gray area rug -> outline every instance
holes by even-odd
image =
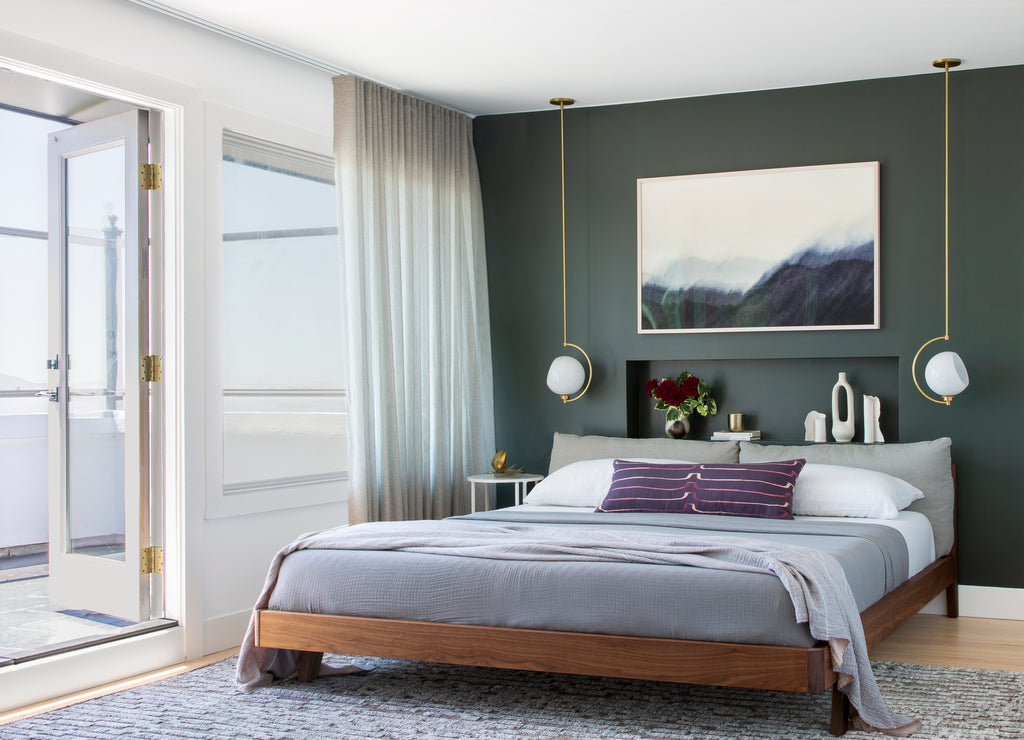
[[[237,690],[233,680],[235,657],[192,672],[0,727],[0,739],[120,738],[147,739],[254,738],[344,738],[517,740],[546,738],[599,739],[663,739],[827,738],[829,692],[816,696],[447,666],[382,659],[351,659],[375,669],[365,674],[324,677],[311,684],[286,682],[247,693]],[[878,681],[893,711],[923,717],[924,727],[916,739],[944,738],[960,740],[1024,739],[1024,673],[881,663],[873,664]],[[849,738],[882,737],[850,730]],[[331,663],[346,662],[332,655]]]

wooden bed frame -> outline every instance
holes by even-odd
[[[849,725],[850,705],[845,695],[838,691],[828,648],[823,642],[809,648],[610,635],[397,620],[262,610],[256,613],[256,646],[299,651],[299,681],[312,681],[317,677],[323,653],[371,656],[460,665],[810,693],[832,689],[830,733],[844,735]],[[940,558],[861,613],[868,650],[875,647],[945,589],[948,617],[958,617],[958,580],[956,538],[950,555]],[[954,502],[954,533],[957,508]]]

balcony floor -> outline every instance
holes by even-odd
[[[54,604],[49,600],[47,556],[43,553],[0,559],[0,665],[43,653],[48,653],[91,641],[132,631],[131,623],[99,614],[78,609],[73,605]]]

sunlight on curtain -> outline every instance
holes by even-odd
[[[494,451],[493,390],[482,206],[470,117],[348,75],[334,79],[335,150],[347,312],[350,421],[350,521],[438,518],[469,511],[467,475],[487,470]]]

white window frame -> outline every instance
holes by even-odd
[[[223,332],[223,143],[225,130],[333,158],[331,138],[223,106],[205,103],[204,143],[205,175],[204,191],[205,275],[204,293],[206,306],[205,364],[209,377],[206,387],[205,411],[206,445],[206,519],[213,519],[347,501],[349,491],[347,478],[341,482],[341,498],[338,493],[338,480],[286,479],[263,486],[248,485],[241,489],[225,488],[223,447],[224,429],[223,379],[224,375],[222,346]]]

